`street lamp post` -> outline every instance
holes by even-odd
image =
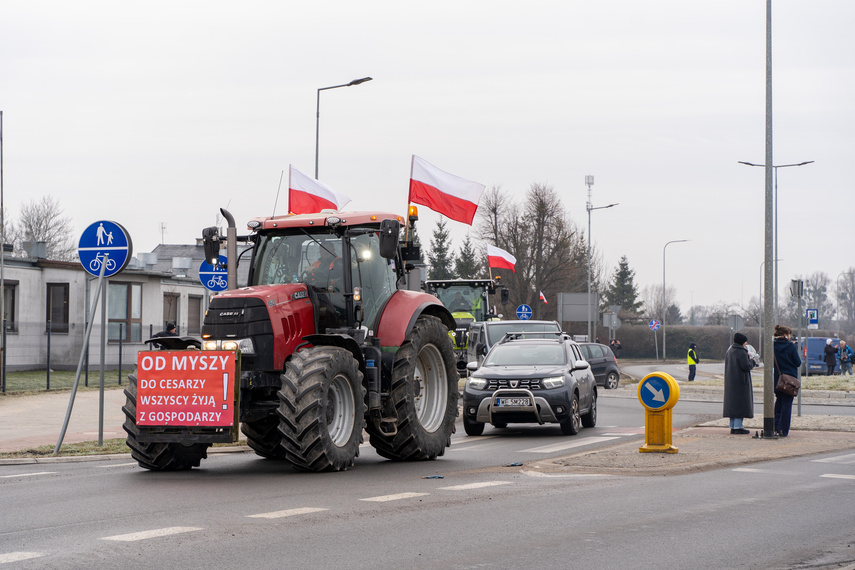
[[[665,333],[667,309],[666,296],[665,262],[665,254],[667,246],[672,243],[678,243],[691,241],[689,240],[673,240],[666,243],[663,248],[663,304],[662,327],[663,350],[662,354],[664,363],[666,360],[666,337]]]
[[[591,212],[594,210],[610,208],[619,204],[617,203],[610,204],[606,206],[597,207],[593,207],[591,200],[591,187],[594,182],[594,175],[586,175],[585,182],[588,187],[588,199],[586,204],[586,208],[588,215],[588,236],[587,259],[587,302],[588,308],[587,331],[588,341],[592,343],[592,314],[591,291]]]
[[[372,80],[371,76],[358,79],[354,79],[348,83],[320,88],[317,91],[316,120],[316,137],[315,160],[315,169],[314,176],[317,181],[318,178],[318,160],[319,138],[319,111],[320,95],[321,91],[345,87],[354,86]]]
[[[815,162],[813,161],[805,161],[805,162],[781,165],[773,165],[772,168],[774,172],[774,194],[773,198],[774,208],[774,229],[773,274],[775,302],[772,308],[773,316],[773,322],[777,322],[778,286],[778,218],[777,214],[778,206],[778,168],[793,167],[803,166]],[[765,164],[758,164],[742,161],[738,161],[738,163],[755,167],[765,167]]]

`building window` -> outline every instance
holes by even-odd
[[[16,318],[16,298],[18,282],[17,280],[4,280],[4,303],[3,318],[6,322],[6,328],[7,332],[18,332],[18,324]]]
[[[175,323],[177,328],[178,324],[179,305],[180,295],[177,293],[163,293],[163,317],[162,330],[166,329],[169,322]]]
[[[142,332],[142,285],[137,283],[109,283],[108,294],[109,298],[108,309],[108,340],[117,342],[120,338],[124,341],[141,342]]]
[[[48,330],[52,333],[69,333],[69,283],[47,283],[46,317],[46,321],[50,323],[49,328],[46,326],[46,331]]]
[[[190,335],[201,336],[201,321],[203,297],[190,295],[188,298],[188,327],[187,334]]]

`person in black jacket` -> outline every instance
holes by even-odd
[[[827,376],[833,375],[836,367],[837,359],[837,348],[832,345],[833,340],[830,338],[826,340],[826,345],[824,348],[824,360],[827,366]]]
[[[751,432],[743,427],[743,418],[754,418],[754,408],[751,369],[756,365],[750,357],[745,346],[748,340],[744,334],[737,332],[733,338],[733,343],[727,351],[725,357],[724,380],[723,417],[730,418],[730,434],[738,434],[746,435]]]
[[[774,353],[775,357],[774,370],[775,386],[781,373],[798,377],[798,370],[801,364],[801,360],[796,347],[790,339],[792,332],[791,328],[781,325],[776,325],[774,331]],[[780,392],[776,389],[774,425],[776,434],[780,437],[787,437],[790,428],[793,396]]]

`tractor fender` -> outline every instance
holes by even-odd
[[[449,330],[455,330],[456,324],[451,312],[432,295],[419,291],[397,290],[385,305],[376,330],[376,335],[380,340],[381,347],[400,347],[413,327],[418,317],[424,314],[438,317]]]
[[[354,338],[350,336],[342,334],[311,334],[303,337],[302,340],[309,343],[314,346],[334,346],[347,350],[352,354],[359,364],[360,370],[364,372],[365,366],[365,358],[359,346]]]

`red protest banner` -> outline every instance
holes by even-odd
[[[200,426],[221,427],[232,426],[234,422],[234,388],[236,368],[234,351],[139,351],[137,363],[137,426]]]

